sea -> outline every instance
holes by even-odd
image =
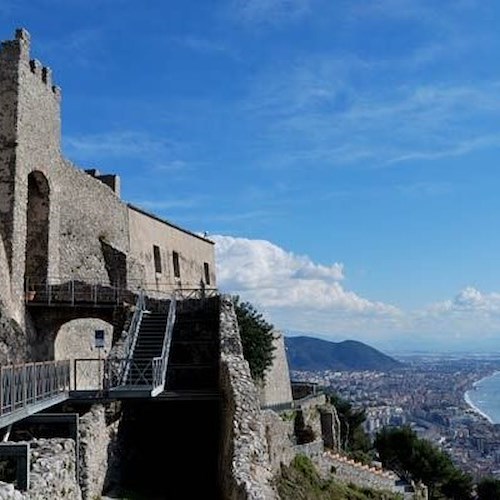
[[[484,378],[478,381],[474,384],[473,388],[465,393],[465,400],[474,410],[482,415],[494,424],[500,423],[500,371],[496,371],[493,375]]]

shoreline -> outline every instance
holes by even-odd
[[[496,370],[490,375],[483,377],[472,384],[472,389],[467,390],[464,395],[464,399],[466,403],[473,411],[481,416],[487,420],[490,424],[494,425],[500,422],[496,422],[486,413],[475,405],[471,400],[469,395],[470,391],[474,389],[479,384],[483,381],[487,379],[491,378],[499,374],[500,374],[500,371]]]

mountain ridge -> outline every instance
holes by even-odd
[[[364,370],[387,371],[400,367],[403,363],[360,341],[350,340],[335,342],[324,340],[310,336],[285,336],[285,344],[288,362],[290,370],[317,371],[327,370],[342,371],[360,371]]]

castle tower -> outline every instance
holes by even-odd
[[[13,299],[22,298],[25,276],[42,280],[55,273],[58,261],[57,241],[58,227],[58,213],[49,174],[61,161],[60,90],[52,84],[52,74],[50,69],[41,65],[38,61],[30,59],[30,35],[23,29],[18,29],[14,39],[2,43],[0,49],[0,229],[10,276],[11,292]]]

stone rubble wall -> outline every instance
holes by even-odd
[[[19,324],[0,303],[0,365],[14,364],[23,362],[26,360],[28,348],[27,341],[27,337]]]
[[[248,364],[244,359],[235,311],[230,297],[224,295],[221,299],[220,325],[221,347],[220,370],[220,388],[223,400],[222,416],[223,414],[220,460],[221,481],[223,497],[228,500],[270,500],[279,498],[271,486],[272,471],[269,459],[264,426],[261,415],[259,395],[251,376]]]
[[[81,487],[83,500],[91,500],[100,497],[105,487],[113,481],[112,475],[118,460],[117,453],[117,444],[118,420],[108,425],[106,421],[106,407],[100,403],[91,407],[90,411],[81,417],[79,426],[80,434],[80,475],[79,479]]]
[[[295,445],[293,448],[296,455],[300,454],[309,457],[313,462],[317,463],[318,460],[322,458],[324,451],[323,439],[317,439],[309,443],[299,444]]]
[[[82,500],[80,489],[76,479],[76,465],[75,442],[71,439],[53,438],[55,439],[37,439],[29,442],[31,451],[30,486],[28,492],[20,492],[11,484],[0,482],[0,500],[44,500],[53,499]]]
[[[321,413],[321,408],[326,405],[326,397],[323,393],[317,396],[305,398],[301,400],[297,410],[298,411],[302,412],[305,426],[310,426],[314,433],[316,439],[322,440]]]
[[[293,459],[296,453],[294,447],[294,410],[290,410],[279,414],[272,410],[263,410],[262,415],[265,427],[265,434],[269,452],[269,457],[272,470],[275,475],[279,474],[281,464],[288,466]]]

